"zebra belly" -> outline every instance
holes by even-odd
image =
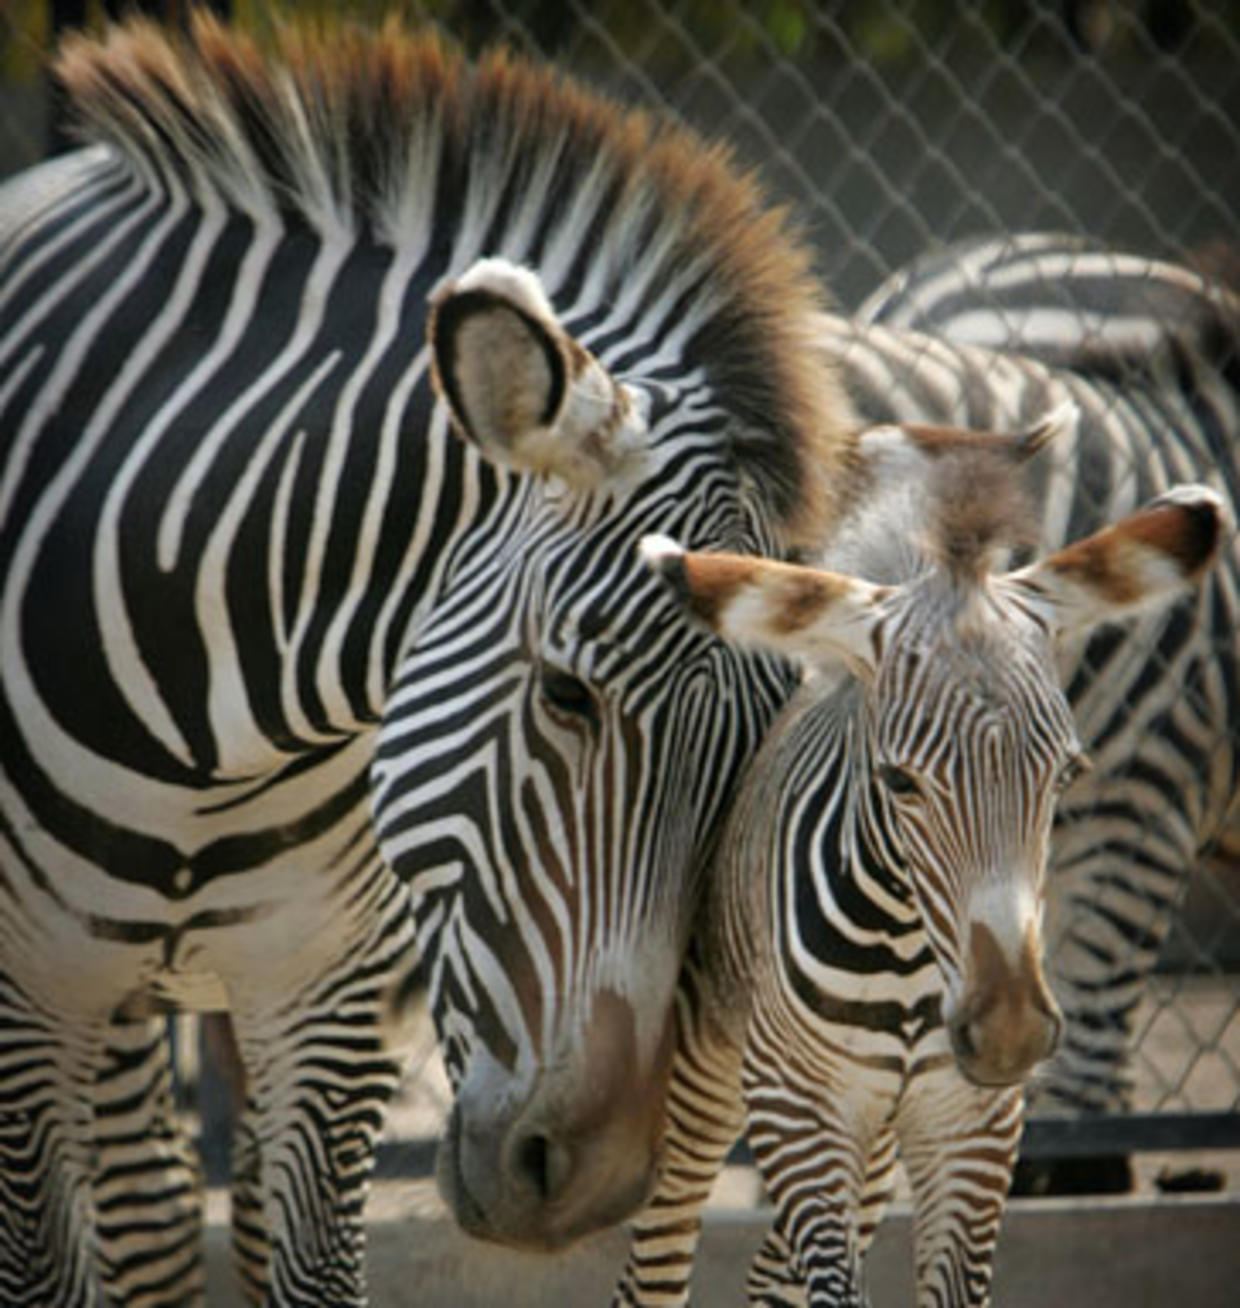
[[[374,925],[369,908],[393,895],[394,877],[381,863],[370,828],[365,781],[371,748],[369,737],[361,737],[338,749],[317,768],[302,766],[294,777],[250,784],[248,797],[238,799],[236,789],[177,790],[116,772],[114,813],[142,813],[143,830],[128,825],[99,849],[74,850],[71,842],[92,830],[85,820],[64,837],[49,829],[26,794],[0,779],[0,827],[21,837],[0,845],[0,969],[32,995],[66,1013],[137,1016],[171,1008],[211,1010],[240,999],[254,1006],[295,994],[340,964],[350,946]]]

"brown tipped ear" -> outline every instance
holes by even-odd
[[[730,643],[760,648],[816,664],[834,664],[843,660],[859,675],[869,674],[875,663],[874,631],[881,602],[891,589],[835,573],[750,556],[685,552],[665,537],[645,537],[639,546],[646,563],[668,583],[680,601],[694,616]]]
[[[1061,550],[1029,568],[1011,574],[1011,579],[1030,588],[1059,630],[1085,628],[1142,609],[1171,603],[1193,585],[1216,558],[1228,523],[1221,496],[1201,485],[1187,485],[1175,488],[1123,520]]]
[[[554,474],[578,486],[594,487],[604,478],[619,475],[646,450],[646,426],[626,389],[615,382],[600,364],[561,327],[535,274],[501,259],[484,259],[472,266],[462,277],[441,287],[432,298],[428,327],[433,383],[450,410],[457,431],[491,461],[538,474]]]

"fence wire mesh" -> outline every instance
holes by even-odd
[[[579,0],[447,0],[400,4],[239,0],[214,6],[262,35],[284,16],[330,15],[377,22],[388,12],[431,23],[470,49],[498,41],[561,66],[592,86],[627,102],[660,106],[711,137],[731,141],[740,162],[758,168],[771,195],[793,207],[813,241],[821,273],[843,311],[853,310],[884,280],[919,256],[966,237],[1043,229],[1083,235],[1122,249],[1174,260],[1237,284],[1240,276],[1240,0],[1067,0],[1055,5],[1016,0],[960,4],[942,0],[669,0]],[[1134,1108],[1146,1114],[1230,1114],[1240,1107],[1240,813],[1234,806],[1230,825],[1196,866],[1136,1020]],[[42,71],[43,58],[63,22],[100,20],[108,6],[9,0],[0,10],[0,177],[41,159],[56,139],[55,114]],[[447,1095],[434,1070],[430,1034],[398,1119],[398,1131],[434,1136]],[[181,21],[183,4],[162,6]]]

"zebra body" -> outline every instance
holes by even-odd
[[[1022,525],[1002,462],[1028,455],[1056,423],[1017,441],[980,448],[971,433],[923,427],[879,429],[861,443],[873,451],[871,488],[845,521],[827,558],[846,561],[845,572],[789,567],[653,544],[648,556],[689,608],[725,638],[800,654],[813,672],[750,764],[724,834],[692,977],[697,1003],[689,1009],[672,1090],[669,1164],[663,1185],[640,1221],[618,1303],[685,1303],[690,1233],[744,1105],[748,1137],[776,1208],[776,1225],[750,1275],[751,1301],[827,1304],[862,1304],[861,1260],[890,1189],[897,1148],[913,1186],[919,1305],[988,1303],[992,1254],[1020,1134],[1023,1077],[1052,1047],[1059,1022],[1040,970],[1041,900],[1054,801],[1083,766],[1079,742],[1053,666],[1057,631],[1106,621],[1139,604],[1166,603],[1204,568],[1219,545],[1221,500],[1203,487],[1179,489],[1140,513],[1034,565],[999,575],[993,561]]]
[[[185,1303],[201,1294],[194,1174],[168,1105],[167,1054],[152,1017],[167,1007],[230,1008],[247,1082],[234,1168],[234,1234],[248,1298],[281,1303],[363,1302],[361,1211],[375,1141],[400,1067],[400,1013],[419,932],[437,1020],[459,1092],[444,1177],[464,1222],[492,1237],[544,1247],[619,1218],[644,1199],[660,1138],[673,1000],[700,865],[728,782],[789,690],[790,675],[772,659],[710,652],[643,572],[619,575],[641,530],[660,523],[692,543],[772,552],[821,534],[841,492],[848,409],[809,347],[820,302],[805,254],[717,150],[499,54],[472,68],[433,39],[347,31],[317,38],[286,32],[270,57],[203,18],[184,44],[138,22],[66,48],[58,67],[97,146],[6,185],[0,237],[0,1122],[0,1297],[12,1305],[89,1303],[96,1246],[106,1292],[119,1303]],[[624,710],[582,708],[583,636],[599,669],[617,657],[634,609],[660,614],[659,652],[686,665],[675,695],[632,679]],[[555,600],[558,625],[513,621],[507,687],[526,720],[515,733],[472,732],[460,709],[488,699],[493,616],[514,579]],[[616,784],[634,758],[636,783],[677,774],[681,790],[623,845],[636,797]],[[569,547],[584,537],[615,586],[610,609],[586,597]],[[697,724],[664,759],[641,732],[670,711]],[[477,453],[509,442],[536,478],[494,471]],[[515,819],[491,803],[495,768],[525,789]],[[719,749],[717,788],[696,773],[705,740]],[[492,1174],[512,1181],[516,1201],[481,1193]],[[447,820],[458,787],[480,806]],[[615,848],[584,830],[604,817]]]

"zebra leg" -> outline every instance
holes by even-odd
[[[808,1303],[806,1280],[778,1214],[752,1261],[746,1281],[747,1298],[750,1303],[769,1305],[779,1305],[783,1308],[801,1308]]]
[[[651,1201],[632,1223],[629,1257],[613,1299],[613,1308],[677,1308],[688,1303],[690,1278],[701,1229],[702,1213],[732,1145],[739,1136],[743,1122],[739,1082],[740,1050],[701,1013],[701,1002],[694,978],[687,978],[677,995],[677,1049],[670,1080],[662,1166],[657,1187]]]
[[[800,1308],[808,1302],[805,1275],[796,1258],[781,1221],[776,1219],[752,1262],[747,1282],[747,1290],[751,1302],[785,1305],[789,1308]],[[859,1256],[863,1261],[894,1192],[896,1153],[896,1136],[893,1129],[885,1127],[874,1144],[861,1193],[858,1232]]]
[[[914,1237],[917,1301],[921,1308],[981,1308],[989,1302],[994,1252],[1018,1146],[1022,1122],[1023,1093],[1020,1088],[986,1090],[967,1085],[953,1067],[925,1076],[902,1106],[899,1135],[901,1153],[914,1195]]]
[[[896,1174],[897,1138],[894,1126],[888,1125],[881,1130],[872,1147],[862,1192],[858,1233],[862,1258],[867,1254],[883,1216],[894,1195]]]
[[[748,1138],[776,1210],[776,1228],[761,1250],[764,1267],[751,1270],[749,1302],[766,1306],[805,1302],[789,1293],[803,1276],[810,1304],[839,1308],[864,1308],[861,1274],[862,1243],[860,1217],[872,1132],[862,1123],[832,1111],[826,1117],[813,1091],[803,1094],[789,1082],[769,1078],[747,1086]],[[767,1261],[777,1258],[781,1245],[791,1250],[790,1274],[763,1279]]]
[[[292,1029],[246,1023],[241,1030],[247,1078],[254,1087],[246,1133],[258,1162],[256,1186],[251,1173],[240,1178],[240,1194],[252,1202],[262,1194],[262,1220],[243,1252],[249,1257],[241,1272],[246,1294],[281,1306],[333,1304],[334,1308],[361,1308],[365,1304],[363,1207],[386,1106],[398,1082],[402,1065],[385,1050],[375,1010],[367,1021],[352,1003],[347,1036],[329,1019],[299,1021]],[[255,1254],[267,1253],[267,1266],[256,1265]],[[234,1239],[240,1241],[241,1229],[234,1225]]]
[[[387,907],[400,909],[400,918],[388,921],[378,912],[378,924],[365,939],[340,942],[340,955],[346,965],[291,997],[273,985],[262,991],[263,1007],[239,1005],[232,1012],[245,1076],[248,1107],[241,1126],[242,1147],[235,1194],[262,1199],[262,1220],[249,1254],[268,1252],[265,1269],[252,1257],[241,1273],[249,1294],[265,1293],[264,1302],[285,1307],[331,1304],[335,1308],[361,1308],[366,1303],[363,1209],[387,1105],[400,1080],[405,1051],[397,1049],[390,1017],[391,983],[407,953],[411,932],[401,886]]]
[[[94,1132],[97,1156],[93,1188],[101,1279],[106,1301],[131,1308],[201,1304],[205,1291],[202,1245],[202,1179],[191,1143],[181,1127],[174,1100],[167,1024],[164,1018],[113,1022],[107,1029],[105,1056],[96,1081]]]
[[[267,1300],[271,1246],[264,1203],[261,1156],[258,1125],[261,1115],[257,1105],[249,1098],[235,1124],[231,1157],[231,1247],[234,1265],[244,1299],[249,1304],[260,1305]]]
[[[0,1302],[7,1308],[84,1308],[94,1302],[94,1247],[89,1220],[92,1089],[102,1050],[103,1026],[65,1013],[53,1013],[34,1003],[13,979],[0,974]]]

